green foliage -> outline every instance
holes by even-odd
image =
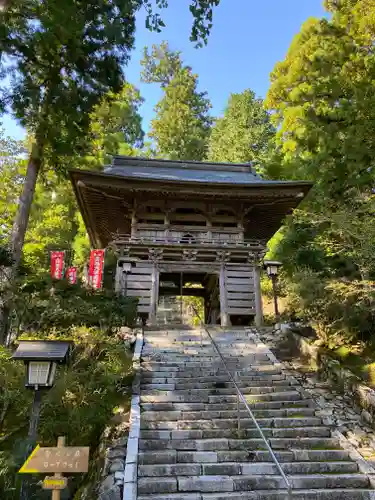
[[[153,13],[152,4],[147,0],[117,0],[98,3],[94,1],[78,2],[70,0],[63,5],[56,0],[46,3],[33,0],[26,3],[12,1],[4,7],[0,21],[0,79],[10,78],[11,84],[5,81],[7,88],[0,99],[0,111],[10,110],[22,125],[27,128],[34,139],[30,149],[26,175],[13,226],[11,245],[14,261],[14,270],[19,267],[38,175],[47,162],[57,171],[66,171],[73,155],[81,156],[87,149],[90,139],[91,114],[106,96],[110,98],[121,90],[124,83],[123,67],[127,62],[134,43],[135,19],[136,12],[143,6],[147,9],[147,27],[158,30],[164,25],[158,13]],[[212,9],[220,0],[193,0],[191,8],[194,18],[192,37],[200,43],[206,39],[211,27]],[[156,0],[156,6],[162,8],[168,5],[167,0]],[[103,144],[104,153],[108,144]]]
[[[17,202],[22,189],[25,173],[25,162],[20,156],[25,150],[23,141],[16,141],[9,137],[5,136],[4,130],[0,127],[0,175],[1,179],[0,188],[0,242],[9,242],[9,238],[13,222],[17,208]]]
[[[182,301],[183,309],[185,316],[190,318],[191,324],[194,326],[200,326],[202,320],[204,322],[205,315],[204,304],[204,300],[202,297],[186,296],[178,296],[177,299]]]
[[[110,163],[110,159],[111,155],[124,154],[131,156],[135,154],[136,148],[143,147],[143,141],[144,133],[142,129],[142,119],[139,113],[139,109],[143,101],[138,90],[131,84],[125,83],[120,92],[116,94],[109,93],[94,110],[91,116],[91,141],[88,148],[88,152],[82,162],[85,168],[89,167],[97,169],[103,168],[103,164]]]
[[[152,45],[151,50],[148,47],[144,47],[143,52],[143,58],[141,62],[142,69],[141,74],[142,81],[146,83],[159,83],[162,88],[166,88],[170,84],[177,72],[178,72],[183,68],[183,63],[180,56],[182,52],[170,50],[168,43],[164,41],[159,45]]]
[[[146,48],[142,62],[144,81],[160,83],[163,90],[163,97],[155,107],[156,117],[151,123],[151,131],[149,135],[155,142],[156,148],[156,155],[166,159],[193,160],[202,160],[205,156],[212,120],[209,116],[210,103],[205,92],[197,92],[198,76],[193,74],[191,68],[183,65],[178,52],[174,52],[170,50],[167,43],[163,43],[160,47],[154,46],[150,54]]]
[[[12,266],[13,262],[12,256],[10,250],[5,246],[0,246],[0,267],[8,267]],[[0,272],[1,274],[1,270]]]
[[[213,13],[213,8],[219,5],[220,0],[193,0],[190,6],[190,10],[193,16],[194,20],[192,28],[191,41],[198,41],[198,46],[202,46],[204,42],[207,43],[207,37],[209,34],[212,27]]]
[[[122,65],[128,61],[128,52],[133,46],[135,25],[134,14],[140,2],[105,2],[99,5],[95,2],[80,3],[69,1],[63,5],[58,2],[46,3],[35,2],[25,3],[13,2],[2,14],[0,28],[1,38],[2,71],[7,64],[7,73],[12,75],[12,84],[5,95],[3,105],[10,106],[16,118],[34,135],[36,147],[32,155],[42,161],[48,156],[52,164],[61,166],[64,156],[82,151],[90,126],[90,114],[108,92],[119,92],[123,84]]]
[[[364,42],[364,34],[369,29],[368,20],[355,6],[349,14],[343,15],[339,7],[332,19],[310,19],[303,26],[301,31],[295,38],[284,61],[277,64],[271,76],[272,83],[265,103],[274,113],[275,122],[278,126],[278,138],[285,157],[284,167],[292,178],[313,178],[318,185],[316,191],[319,196],[321,188],[325,193],[340,199],[348,187],[364,185],[373,179],[374,137],[374,116],[375,90],[372,76],[375,66],[375,55]]]
[[[273,139],[275,135],[275,131],[270,122],[270,118],[266,110],[264,109],[262,100],[255,97],[255,93],[249,89],[239,94],[231,94],[228,104],[224,112],[224,116],[216,120],[210,137],[208,155],[208,160],[217,162],[248,163],[252,162],[259,168],[263,167],[264,161],[270,152],[270,149],[273,145]]]
[[[373,84],[375,65],[375,54],[372,49],[375,37],[374,0],[343,0],[339,2],[327,0],[326,5],[332,14],[329,19],[309,19],[293,41],[284,61],[277,64],[271,76],[272,83],[267,96],[266,105],[273,115],[277,129],[278,153],[281,157],[281,177],[288,179],[313,179],[315,183],[312,195],[307,202],[289,218],[278,239],[271,242],[271,254],[284,263],[284,271],[291,310],[296,310],[301,316],[318,323],[322,331],[333,339],[340,335],[350,341],[362,339],[369,343],[373,321],[373,292],[368,280],[375,276],[374,249],[375,245],[374,198],[373,192],[375,147],[375,88]]]
[[[36,188],[23,253],[23,264],[32,274],[45,275],[49,268],[49,251],[57,250],[73,251],[74,263],[82,267],[89,257],[90,246],[85,228],[81,216],[78,211],[73,191],[69,180],[55,173],[50,165],[46,165],[46,169],[39,178]],[[119,94],[107,96],[91,115],[90,141],[88,154],[83,158],[75,158],[70,166],[81,167],[92,169],[102,169],[110,154],[134,154],[137,147],[142,146],[143,136],[139,107],[142,101],[137,89],[127,82]],[[23,144],[2,136],[1,143],[3,150],[0,166],[3,183],[0,188],[0,227],[0,241],[9,242],[11,230],[25,173],[25,161],[20,159],[19,155],[23,150]]]
[[[70,329],[74,330],[77,326],[96,327],[109,334],[119,327],[125,325],[135,325],[136,308],[137,300],[115,294],[112,290],[104,289],[100,291],[95,291],[76,285],[71,285],[65,280],[51,282],[49,279],[43,281],[39,280],[29,281],[19,287],[19,291],[15,292],[11,299],[16,319],[14,327],[17,331],[26,333],[31,336],[36,333],[40,335],[50,331],[55,335],[70,336]]]
[[[193,23],[191,31],[190,40],[196,43],[196,47],[201,47],[205,44],[207,44],[208,37],[212,28],[213,13],[214,7],[218,6],[221,0],[190,0],[189,9],[193,17]],[[165,25],[159,12],[155,8],[155,4],[158,9],[168,8],[169,0],[142,0],[141,4],[145,7],[147,13],[146,22],[146,27],[151,30],[159,32]]]
[[[51,170],[43,174],[40,178],[37,184],[31,214],[29,227],[26,236],[23,252],[23,264],[32,274],[39,275],[45,275],[49,270],[50,250],[70,250],[71,243],[77,232],[77,227],[75,217],[75,213],[77,209],[73,191],[68,181],[62,179]]]
[[[334,338],[353,343],[359,341],[372,343],[373,329],[375,318],[375,293],[371,282],[326,278],[307,269],[295,273],[293,281],[288,284],[288,296],[290,308],[300,317],[319,325],[321,335],[327,338]]]
[[[13,343],[16,338],[69,339],[74,341],[72,357],[67,367],[62,367],[58,370],[55,386],[44,396],[39,429],[39,442],[43,445],[54,445],[59,435],[66,435],[69,445],[90,445],[93,455],[98,445],[100,436],[118,407],[127,403],[131,380],[131,356],[121,339],[120,327],[135,324],[137,300],[116,295],[113,291],[105,289],[96,292],[69,284],[63,280],[54,282],[29,276],[27,280],[22,276],[8,291],[7,299],[12,302],[14,314],[11,331]],[[32,393],[23,387],[24,368],[22,364],[11,359],[11,351],[0,346],[0,448],[0,497],[12,500],[18,498],[17,470],[24,458],[25,444]],[[80,476],[72,480],[69,487],[71,496],[87,479]],[[30,485],[37,498],[47,498],[36,484],[38,477]]]
[[[125,350],[123,342],[113,336],[109,336],[97,329],[82,327],[70,331],[75,344],[69,365],[58,370],[54,387],[45,394],[42,404],[38,443],[45,446],[54,446],[59,435],[66,436],[68,445],[91,446],[91,457],[95,452],[101,435],[119,405],[124,404],[124,397],[130,390],[131,376],[131,354]],[[0,380],[2,388],[0,395],[0,438],[1,445],[0,460],[0,497],[9,500],[17,499],[17,470],[23,461],[24,439],[27,430],[32,392],[23,387],[24,369],[22,364],[11,360],[9,350],[0,347]],[[81,475],[71,480],[69,484],[70,496],[74,493],[87,478]],[[37,498],[50,498],[36,483],[40,479],[36,477],[32,489]]]
[[[75,215],[75,219],[77,227],[77,232],[72,243],[73,260],[73,264],[83,267],[85,263],[89,262],[90,252],[91,247],[89,241],[85,225],[82,217],[78,209]]]

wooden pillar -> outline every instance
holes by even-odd
[[[65,447],[66,438],[63,436],[59,436],[61,437],[58,437],[57,447],[60,448]],[[61,491],[59,490],[53,490],[52,493],[52,500],[60,500],[61,498]],[[61,478],[64,476],[63,475],[59,473],[55,473],[53,477],[57,478]]]
[[[244,240],[244,228],[242,219],[237,221],[237,228],[239,229],[238,238],[239,241],[243,242]]]
[[[206,221],[207,235],[207,240],[210,241],[212,240],[212,225],[211,216],[209,215]]]
[[[156,324],[156,316],[158,304],[159,294],[159,271],[158,266],[156,262],[153,263],[152,274],[151,293],[150,310],[150,314],[149,319],[151,324]]]
[[[254,274],[254,282],[255,304],[255,326],[259,327],[263,326],[263,317],[262,296],[260,278],[261,272],[261,268],[259,264],[255,263],[253,272]]]
[[[170,211],[168,208],[165,212],[164,217],[164,224],[165,228],[164,232],[164,236],[167,238],[169,237],[169,231],[170,221],[169,219]]]
[[[122,265],[118,265],[120,264],[119,260],[117,260],[116,270],[115,277],[115,292],[118,293],[122,294],[122,281],[123,275],[122,277],[123,272]]]
[[[132,212],[131,221],[131,236],[132,238],[136,236],[137,234],[137,222],[136,211],[135,208]]]
[[[220,288],[220,308],[221,326],[225,327],[230,325],[230,321],[229,316],[227,312],[227,299],[225,279],[225,263],[221,263],[220,272],[219,284]]]

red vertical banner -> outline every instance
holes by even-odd
[[[64,264],[65,252],[63,251],[52,251],[51,254],[50,265],[51,263],[51,277],[54,279],[59,280],[63,278]]]
[[[77,267],[69,267],[66,272],[66,277],[67,279],[70,284],[76,284],[77,282]]]
[[[104,267],[104,258],[105,250],[98,249],[96,250],[92,250],[90,255],[89,274],[88,279],[89,277],[89,284],[95,289],[100,289],[102,284],[103,273]]]

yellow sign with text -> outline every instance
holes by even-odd
[[[43,481],[43,489],[50,490],[62,490],[66,488],[67,486],[67,478],[61,477],[62,478],[52,477],[46,477]]]
[[[27,473],[31,474],[44,473],[80,473],[88,471],[89,457],[89,447],[40,447],[38,444],[19,471],[19,473]]]

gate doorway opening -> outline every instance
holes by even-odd
[[[200,317],[205,323],[212,324],[218,324],[220,320],[219,276],[215,273],[189,272],[177,271],[179,272],[161,272],[159,279],[159,296],[157,312],[157,322],[160,324],[188,324],[196,326],[199,324],[199,318],[194,315],[191,308],[192,304],[198,312]]]

